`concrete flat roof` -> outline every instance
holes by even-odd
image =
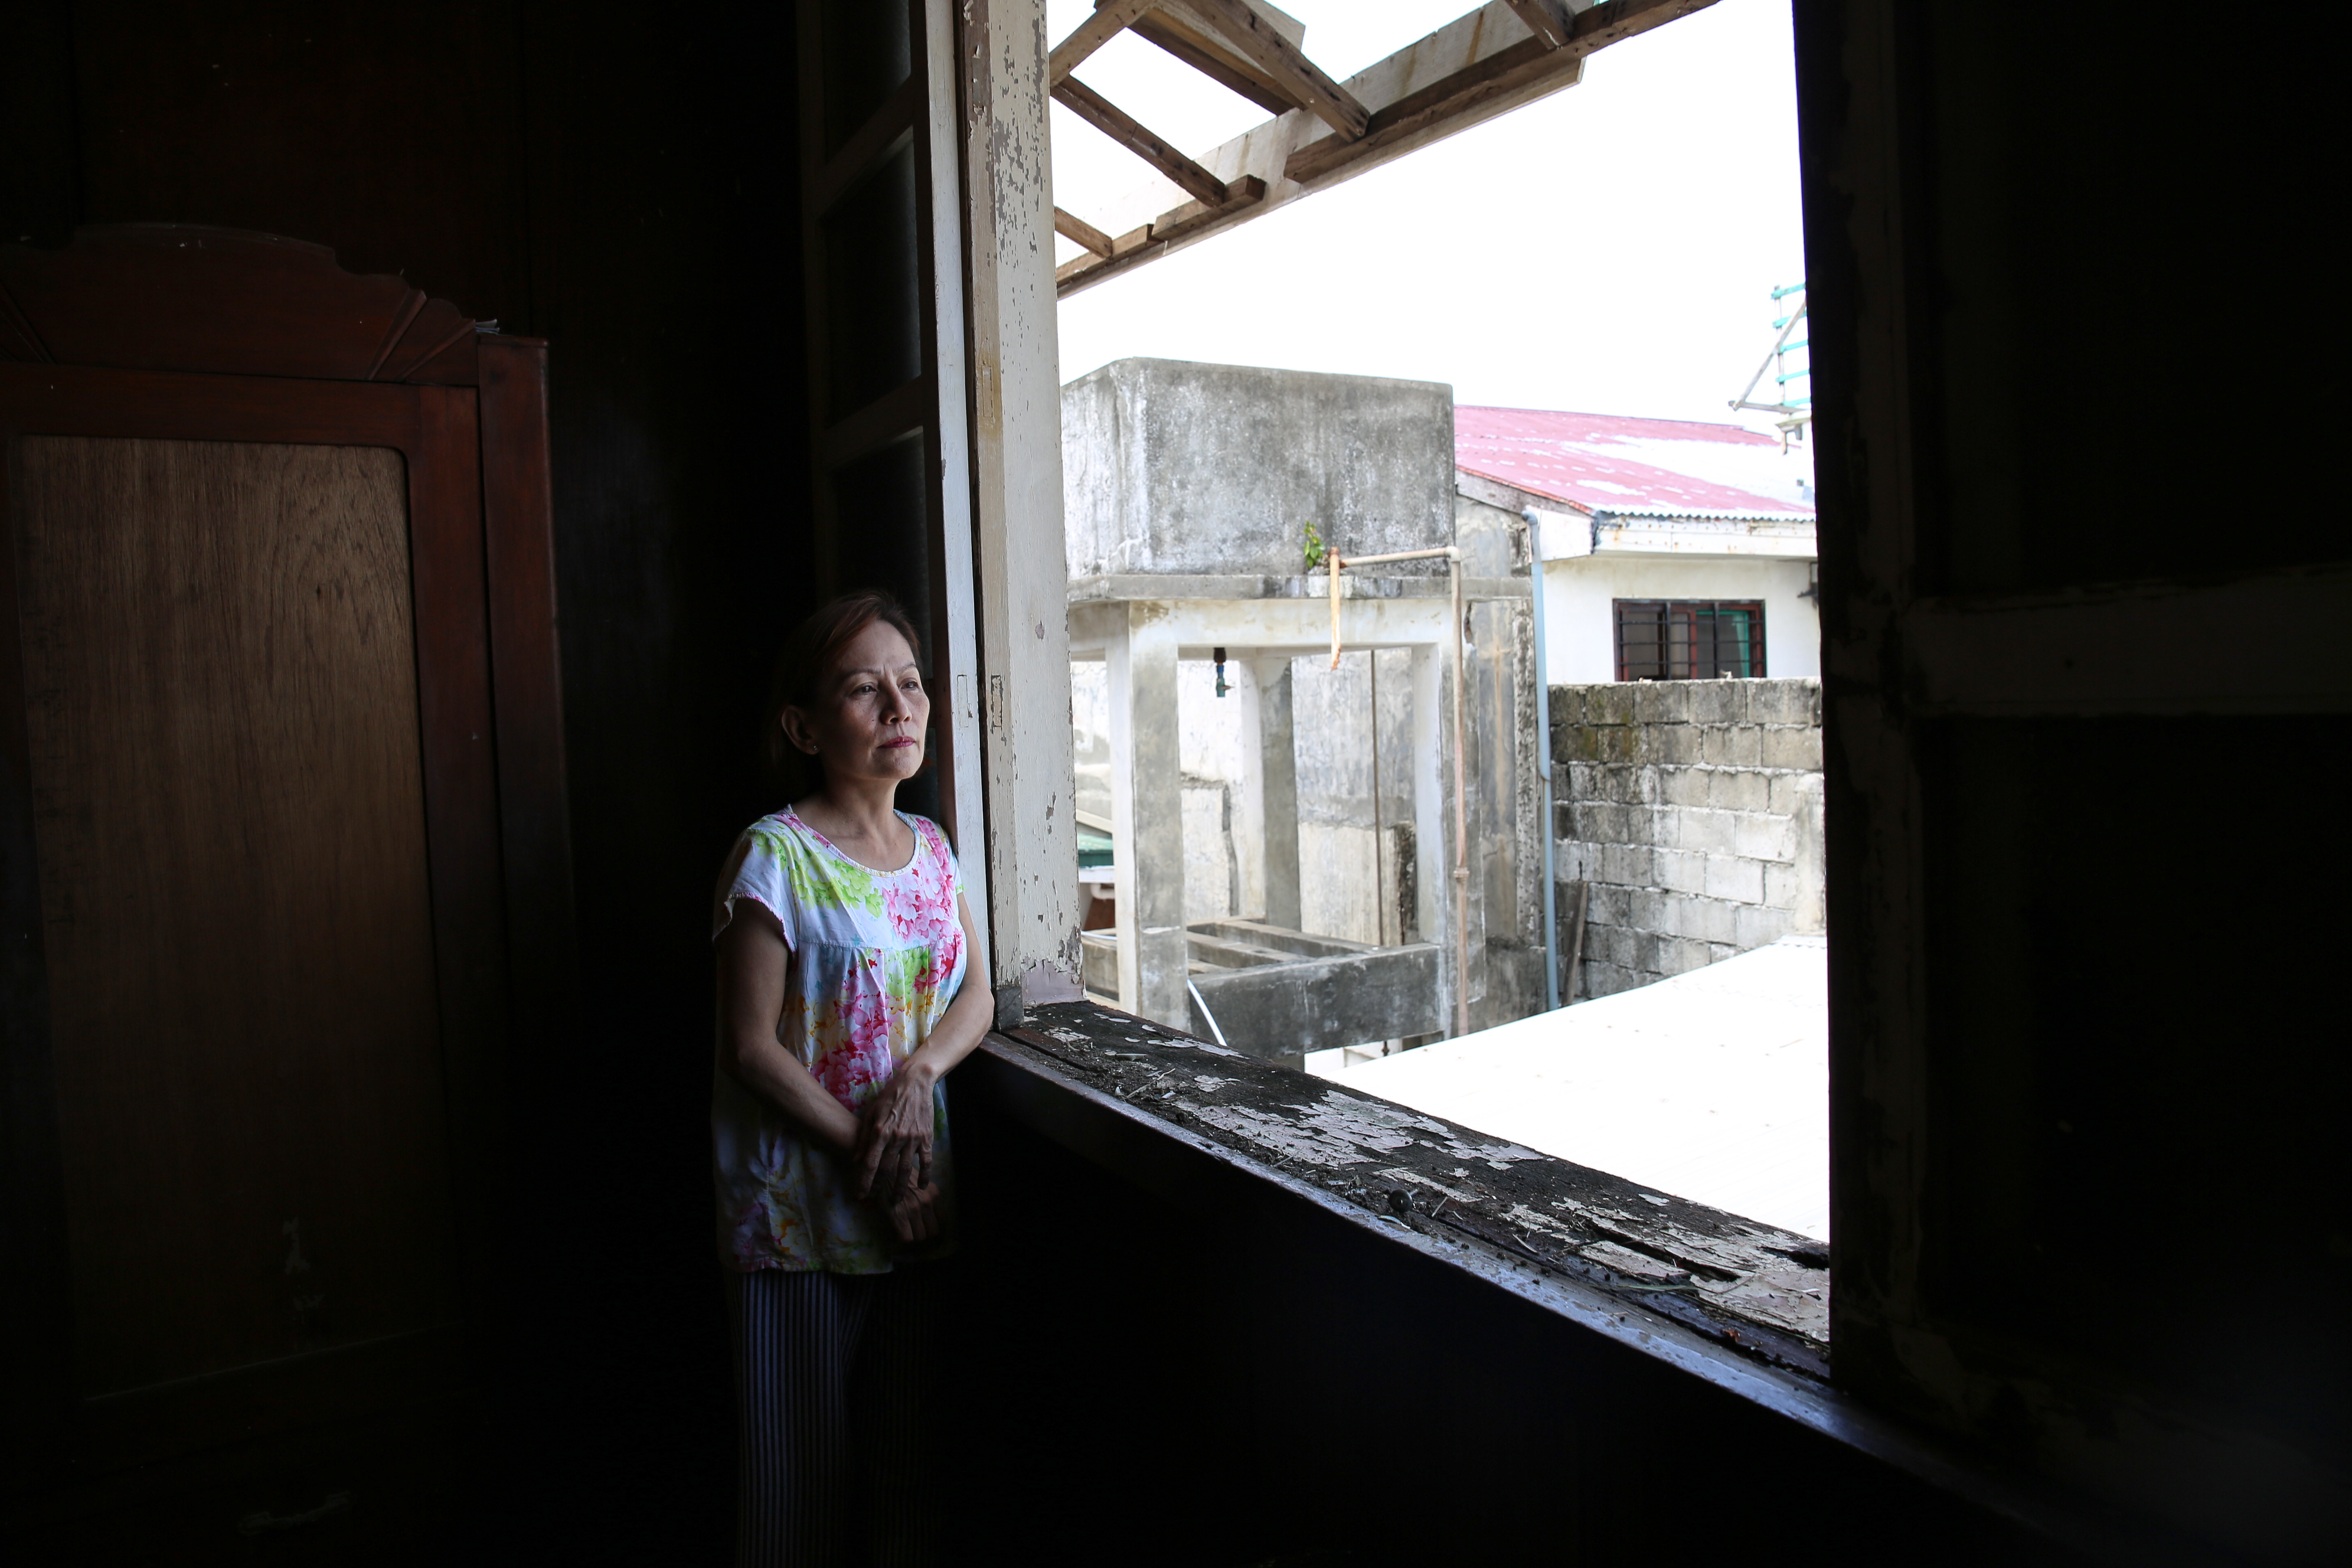
[[[1822,936],[1793,936],[1689,973],[1325,1075],[1362,1090],[1643,1185],[1823,1241],[1829,1238],[1826,942]]]

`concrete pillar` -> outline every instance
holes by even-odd
[[[1267,657],[1254,661],[1262,770],[1261,782],[1265,920],[1271,925],[1297,930],[1300,922],[1298,829],[1291,657]]]
[[[1126,605],[1127,624],[1109,639],[1106,649],[1110,715],[1111,782],[1120,1007],[1181,1030],[1190,1028],[1184,905],[1184,867],[1178,712],[1178,647],[1165,604],[1138,601]]]

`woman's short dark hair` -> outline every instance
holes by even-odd
[[[914,653],[919,668],[924,663],[923,643],[913,621],[894,596],[880,589],[866,589],[842,595],[818,608],[801,622],[786,642],[777,661],[766,707],[761,754],[772,780],[785,788],[793,799],[814,789],[818,782],[817,763],[789,742],[782,728],[782,715],[787,707],[809,705],[816,696],[819,682],[845,647],[877,621],[900,632]]]

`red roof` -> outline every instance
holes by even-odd
[[[1461,405],[1454,410],[1457,468],[1583,511],[1673,516],[1811,519],[1811,458],[1801,448],[1784,453],[1780,439],[1729,425],[1590,414]]]

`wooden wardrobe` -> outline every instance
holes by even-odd
[[[63,250],[0,247],[0,1035],[6,1211],[0,1281],[9,1489],[52,1486],[467,1391],[470,1338],[512,1220],[501,1161],[504,1084],[565,1011],[570,891],[552,583],[544,344],[499,333],[396,279],[347,274],[323,247],[275,237],[185,226],[87,227]]]

